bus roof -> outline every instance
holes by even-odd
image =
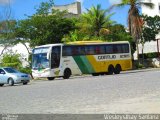
[[[70,45],[83,45],[96,44],[111,44],[124,43],[130,43],[127,41],[121,41],[111,42],[97,41],[76,41],[74,42],[69,42],[65,44]]]
[[[45,47],[57,46],[66,45],[91,45],[89,44],[93,45],[96,44],[94,45],[101,44],[113,44],[122,43],[120,44],[125,43],[130,43],[127,41],[121,41],[111,42],[97,41],[77,41],[73,42],[63,43],[49,44],[45,45],[37,46],[34,48]]]
[[[56,46],[60,45],[59,46],[64,44],[62,43],[57,43],[55,44],[49,44],[38,46],[34,47],[36,48],[43,47],[47,47]]]

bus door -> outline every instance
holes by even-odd
[[[53,48],[52,46],[51,57],[51,69],[56,68],[58,68],[60,64],[61,52],[61,46],[54,46]]]

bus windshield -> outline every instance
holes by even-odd
[[[32,59],[32,69],[36,70],[41,69],[49,68],[49,60],[47,58],[47,53],[49,49],[50,48],[36,48],[38,49],[34,49]]]

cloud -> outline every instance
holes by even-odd
[[[13,2],[13,0],[0,0],[0,5],[5,5]]]
[[[121,3],[122,0],[110,0],[108,1],[112,4],[116,4]]]

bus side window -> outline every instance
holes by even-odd
[[[77,47],[78,55],[85,55],[85,47],[83,46],[79,46]]]
[[[112,54],[113,52],[113,45],[112,44],[108,44],[107,46],[106,44],[106,54]]]
[[[96,54],[95,48],[96,47],[92,45],[88,45],[84,47],[86,48],[85,49],[86,55],[92,55]]]
[[[72,56],[75,56],[80,54],[77,52],[79,52],[77,48],[77,46],[72,46],[71,50],[72,48]]]
[[[51,68],[55,68],[59,67],[60,63],[61,47],[59,46],[54,46],[56,47],[52,47],[51,60]]]
[[[117,51],[117,53],[123,53],[122,46],[122,44],[118,44],[116,45]]]
[[[124,44],[123,43],[122,48],[123,53],[129,53],[129,45],[128,44]]]
[[[72,51],[71,46],[63,46],[63,56],[71,56],[72,55]]]
[[[96,54],[105,54],[105,46],[103,45],[98,45],[100,46],[95,46],[96,52]]]

